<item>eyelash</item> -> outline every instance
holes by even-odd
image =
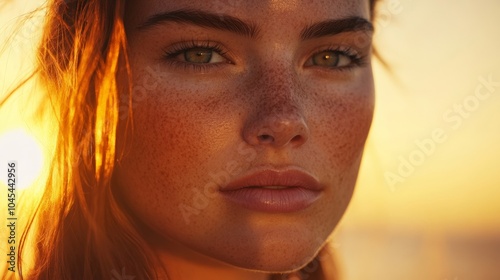
[[[233,62],[227,57],[228,51],[220,44],[216,42],[208,41],[199,42],[197,41],[185,41],[177,44],[173,46],[170,46],[168,50],[167,49],[163,50],[163,60],[174,66],[182,67],[186,70],[190,70],[201,71],[214,67],[218,67],[227,63],[208,63],[204,64],[198,63],[193,63],[182,61],[175,60],[176,57],[180,55],[184,52],[196,48],[201,48],[209,50],[215,52],[226,59],[230,65]]]
[[[312,54],[308,60],[317,55],[324,52],[331,52],[345,56],[350,59],[351,63],[346,66],[337,67],[333,68],[326,68],[327,71],[341,71],[352,70],[355,68],[366,66],[367,62],[367,55],[362,55],[351,47],[347,46],[330,46],[325,48],[324,47],[316,51]]]
[[[184,41],[172,46],[167,49],[163,50],[163,60],[172,65],[177,67],[181,67],[185,70],[193,70],[202,72],[210,68],[219,67],[227,63],[192,63],[184,61],[179,61],[175,59],[179,55],[188,50],[196,48],[203,48],[215,52],[228,60],[228,64],[234,64],[227,56],[228,52],[220,43],[209,41],[197,42],[199,41]],[[347,46],[330,46],[328,47],[319,49],[312,54],[308,60],[314,56],[324,52],[332,52],[346,57],[350,59],[351,63],[346,66],[331,68],[326,68],[327,71],[345,71],[364,66],[367,64],[367,55],[361,55],[351,47]]]

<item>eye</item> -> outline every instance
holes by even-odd
[[[219,66],[228,63],[232,63],[227,57],[227,52],[223,46],[215,42],[207,41],[187,41],[185,42],[181,42],[170,47],[164,50],[163,59],[167,62],[173,65],[187,67],[194,66],[192,67],[207,66]]]
[[[313,55],[312,60],[312,64],[317,66],[332,67],[343,67],[347,66],[351,63],[351,59],[345,55],[342,54],[336,51],[324,51]]]
[[[348,48],[344,49],[332,49],[324,50],[317,52],[306,62],[305,66],[316,66],[329,68],[336,69],[346,69],[362,65],[364,61],[363,57],[361,57],[354,51]]]
[[[198,48],[193,48],[185,50],[181,53],[179,55],[177,58],[182,58],[185,62],[198,64],[217,63],[228,61],[226,59],[212,49],[210,48],[202,48],[196,47]]]

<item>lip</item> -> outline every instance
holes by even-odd
[[[220,189],[221,193],[232,202],[245,208],[261,212],[282,213],[300,211],[310,206],[320,197],[323,187],[316,178],[306,172],[296,169],[277,170],[275,169],[267,169],[263,170],[255,171],[236,179]]]

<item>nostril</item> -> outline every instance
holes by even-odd
[[[290,142],[295,143],[293,142],[298,142],[302,141],[303,137],[301,135],[297,135],[293,137],[290,141]]]
[[[261,134],[263,135],[259,135],[258,138],[259,142],[264,143],[271,143],[275,140],[274,139],[271,135],[265,134]]]

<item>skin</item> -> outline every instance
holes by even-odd
[[[127,211],[137,220],[146,239],[161,257],[171,279],[265,279],[269,272],[283,272],[297,270],[309,262],[317,254],[345,211],[352,195],[365,142],[372,120],[374,101],[372,71],[370,62],[371,32],[352,32],[307,40],[300,39],[300,30],[315,22],[354,16],[369,19],[369,1],[334,0],[330,1],[197,1],[128,0],[125,18],[134,91],[133,108],[133,129],[125,130],[125,120],[120,121],[117,148],[124,156],[118,159],[114,179]],[[217,186],[261,167],[274,168],[298,168],[316,177],[324,187],[319,199],[307,209],[289,213],[267,213],[249,210],[228,201],[217,190]],[[180,9],[196,9],[207,12],[229,15],[254,24],[259,30],[258,36],[251,38],[230,32],[183,23],[168,23],[143,29],[136,28],[155,13]],[[169,51],[183,41],[204,43],[208,40],[223,46],[225,52],[220,57],[212,53],[213,64],[195,65],[186,62],[184,53],[165,57],[165,51]],[[363,64],[341,69],[312,64],[315,53],[331,46],[347,46],[365,58]],[[350,64],[350,58],[342,57],[342,61]]]

